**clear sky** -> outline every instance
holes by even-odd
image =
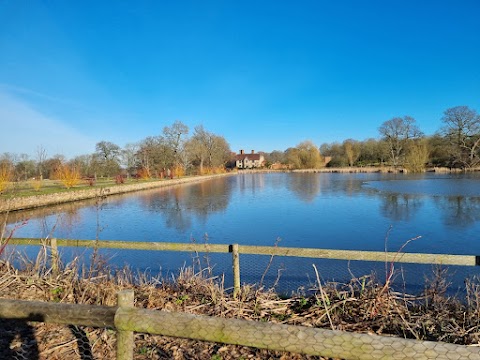
[[[378,136],[378,128],[382,122],[397,116],[412,115],[425,134],[433,134],[441,125],[442,112],[452,106],[466,105],[480,112],[480,0],[456,0],[300,1],[249,1],[179,1],[175,0],[129,1],[0,0],[0,152],[26,153],[33,156],[39,146],[46,148],[50,156],[60,152],[68,157],[93,152],[97,142],[104,140],[123,146],[161,133],[163,128],[178,119],[192,128],[201,124],[208,130],[225,137],[233,150],[243,149],[268,151],[285,149],[307,139],[318,144],[353,138],[359,140]]]

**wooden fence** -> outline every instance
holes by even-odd
[[[53,238],[48,240],[36,238],[11,238],[9,244],[15,245],[45,245],[51,247],[52,269],[56,271],[58,256],[58,247],[79,247],[103,249],[166,251],[209,253],[232,253],[232,258],[234,297],[240,289],[240,254],[281,256],[315,258],[360,261],[373,261],[401,263],[430,264],[466,266],[480,266],[480,256],[469,255],[431,254],[418,253],[342,250],[269,246],[259,246],[232,244],[228,244],[152,242],[124,241],[111,240],[107,241],[87,240],[57,239]]]
[[[157,310],[138,309],[134,307],[134,290],[123,290],[118,295],[118,306],[112,307],[89,305],[50,303],[0,299],[0,318],[94,327],[104,327],[116,330],[117,337],[116,356],[117,360],[132,360],[134,355],[134,332],[143,333],[238,345],[273,350],[346,359],[480,359],[480,348],[475,346],[464,346],[437,342],[421,341],[368,334],[354,333],[316,328],[235,319],[231,319]]]

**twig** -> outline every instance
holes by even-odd
[[[264,279],[269,270],[271,266],[275,255],[272,254],[270,258],[266,268],[264,272],[261,277],[259,285],[259,288],[261,288],[263,284]],[[281,240],[281,238],[277,238],[274,245],[275,248],[278,247],[278,244]]]
[[[390,263],[390,266],[388,266],[388,250],[387,246],[390,233],[393,228],[391,225],[388,231],[387,231],[384,244],[385,256],[385,284],[379,294],[380,295],[389,288],[394,274],[395,263],[400,255],[400,259],[403,255],[403,249],[411,242],[419,239],[423,236],[417,236],[406,241],[402,245],[396,252],[394,257]]]
[[[322,298],[322,301],[324,305],[327,316],[329,320],[330,325],[332,330],[335,330],[335,328],[332,321],[327,305],[325,298],[325,295],[321,283],[318,271],[314,263],[312,265],[315,271],[317,280]]]
[[[0,238],[0,243],[3,242],[0,247],[0,255],[3,253],[6,247],[16,231],[27,224],[28,223],[28,219],[24,219],[21,224],[16,224],[13,229],[10,230],[7,237],[3,239],[3,238],[4,237]],[[2,230],[2,235],[4,234],[6,225],[6,220]]]

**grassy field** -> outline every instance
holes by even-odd
[[[91,185],[88,181],[82,180],[76,185],[69,188],[62,184],[62,182],[58,180],[52,180],[46,179],[41,181],[37,180],[24,181],[9,183],[5,190],[0,194],[0,198],[8,198],[13,196],[18,197],[23,197],[65,192],[76,191],[84,189],[100,188],[118,186],[140,183],[162,181],[158,179],[139,180],[135,179],[125,179],[123,183],[117,183],[115,179],[107,178],[100,178]]]

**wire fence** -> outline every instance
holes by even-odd
[[[116,359],[120,360],[143,359],[176,359],[187,358],[188,346],[164,347],[161,341],[157,344],[151,335],[180,338],[207,341],[213,344],[230,344],[279,351],[278,358],[294,358],[294,354],[346,359],[480,359],[480,349],[476,347],[365,334],[245,320],[214,317],[175,312],[141,309],[134,307],[134,290],[123,290],[118,295],[118,306],[110,307],[87,305],[43,303],[0,299],[0,317],[11,324],[1,336],[0,356],[5,359]],[[207,359],[218,359],[229,358],[235,351],[242,353],[240,348],[224,348],[231,353],[224,358],[218,345],[215,353],[205,351],[194,358]],[[46,341],[37,342],[33,333],[39,330],[31,325],[31,321],[42,322],[43,330],[42,336],[51,337]],[[62,328],[49,328],[52,324],[70,324]],[[38,343],[50,345],[48,349],[40,349]],[[290,357],[284,355],[290,353]]]
[[[234,267],[233,256],[233,245],[223,244],[138,242],[132,241],[106,241],[51,239],[47,241],[40,239],[16,238],[10,240],[10,250],[27,251],[27,256],[35,257],[40,248],[40,244],[46,245],[56,257],[61,256],[62,261],[67,262],[74,259],[88,265],[94,250],[108,264],[118,268],[127,267],[136,273],[146,276],[168,278],[175,275],[183,267],[193,266],[197,271],[205,271],[211,276],[222,276],[225,288],[238,288],[243,283],[274,290],[282,294],[305,291],[317,282],[314,265],[322,280],[346,283],[353,279],[368,276],[374,277],[380,282],[388,281],[399,292],[414,294],[423,291],[426,281],[433,277],[439,268],[448,269],[448,291],[451,296],[464,290],[464,280],[478,275],[479,256],[469,255],[427,254],[417,254],[397,252],[349,251],[325,249],[269,247],[239,245],[237,249],[238,264]],[[239,281],[236,285],[235,278]]]
[[[364,334],[271,322],[227,318],[172,311],[165,308],[160,311],[134,306],[133,292],[127,294],[127,299],[115,306],[40,303],[0,299],[0,359],[185,359],[236,359],[245,358],[293,359],[328,358],[359,359],[437,359],[480,359],[480,351],[478,347]],[[40,243],[47,247],[52,276],[58,271],[60,259],[65,260],[65,251],[75,258],[81,255],[87,262],[94,246],[107,258],[114,256],[117,264],[127,263],[134,251],[144,258],[152,256],[163,270],[172,274],[180,256],[185,264],[211,276],[224,276],[221,281],[235,293],[240,282],[281,292],[318,290],[318,279],[345,282],[374,271],[382,282],[395,275],[399,287],[425,286],[423,276],[419,276],[419,268],[427,275],[433,266],[446,265],[455,269],[458,279],[477,271],[478,258],[473,256],[421,254],[350,252],[314,249],[271,248],[230,245],[149,243],[95,242],[54,239],[47,241],[39,239],[11,239],[10,246],[36,246],[36,250],[41,249]],[[320,304],[318,308],[325,307],[320,317],[326,316],[329,306]],[[10,280],[8,276],[0,279],[0,288]],[[179,295],[175,302],[181,302],[183,295]],[[3,292],[0,297],[9,297]],[[150,269],[154,275],[157,269]]]

